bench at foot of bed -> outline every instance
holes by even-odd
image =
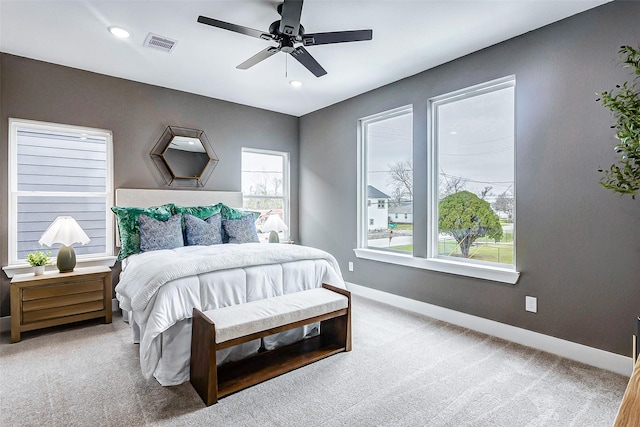
[[[337,353],[351,350],[351,297],[347,290],[324,284],[322,288],[298,292],[252,302],[202,312],[194,308],[193,316],[190,372],[190,382],[207,406],[214,404],[220,398]],[[246,359],[217,366],[216,351],[316,322],[321,322],[319,335],[272,350],[260,352]]]

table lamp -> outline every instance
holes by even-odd
[[[58,216],[43,234],[38,242],[50,247],[55,243],[61,244],[57,257],[57,267],[60,272],[72,272],[76,264],[76,256],[72,244],[75,243],[87,244],[90,240],[86,233],[82,229],[72,216]]]
[[[279,243],[279,238],[278,233],[282,231],[287,231],[288,227],[278,214],[270,215],[262,226],[262,233],[270,232],[269,239],[269,243]]]

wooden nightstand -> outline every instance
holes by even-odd
[[[20,342],[21,332],[43,328],[95,318],[104,317],[106,323],[112,323],[112,287],[111,270],[107,267],[98,267],[76,268],[72,273],[48,272],[37,277],[33,273],[15,275],[11,281],[10,295],[11,301],[11,343]]]

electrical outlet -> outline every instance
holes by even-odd
[[[525,309],[530,312],[537,313],[537,297],[527,296],[525,298]]]
[[[351,272],[355,271],[354,270],[353,262],[349,262],[348,265],[348,270]]]

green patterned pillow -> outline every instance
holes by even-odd
[[[174,208],[174,212],[183,214],[183,217],[188,214],[196,217],[200,219],[205,220],[210,217],[220,212],[222,208],[223,204],[219,203],[215,205],[201,206],[193,206],[187,207],[175,205]]]
[[[161,206],[147,208],[131,207],[121,207],[115,206],[111,208],[117,218],[119,235],[121,243],[121,248],[117,260],[121,261],[130,255],[135,254],[140,252],[140,242],[139,215],[144,214],[155,219],[164,221],[170,218],[173,214],[174,204],[166,204]]]
[[[255,222],[262,213],[253,211],[245,210],[235,208],[219,203],[221,209],[222,219],[229,220],[238,220],[250,214],[253,214],[254,220]]]

